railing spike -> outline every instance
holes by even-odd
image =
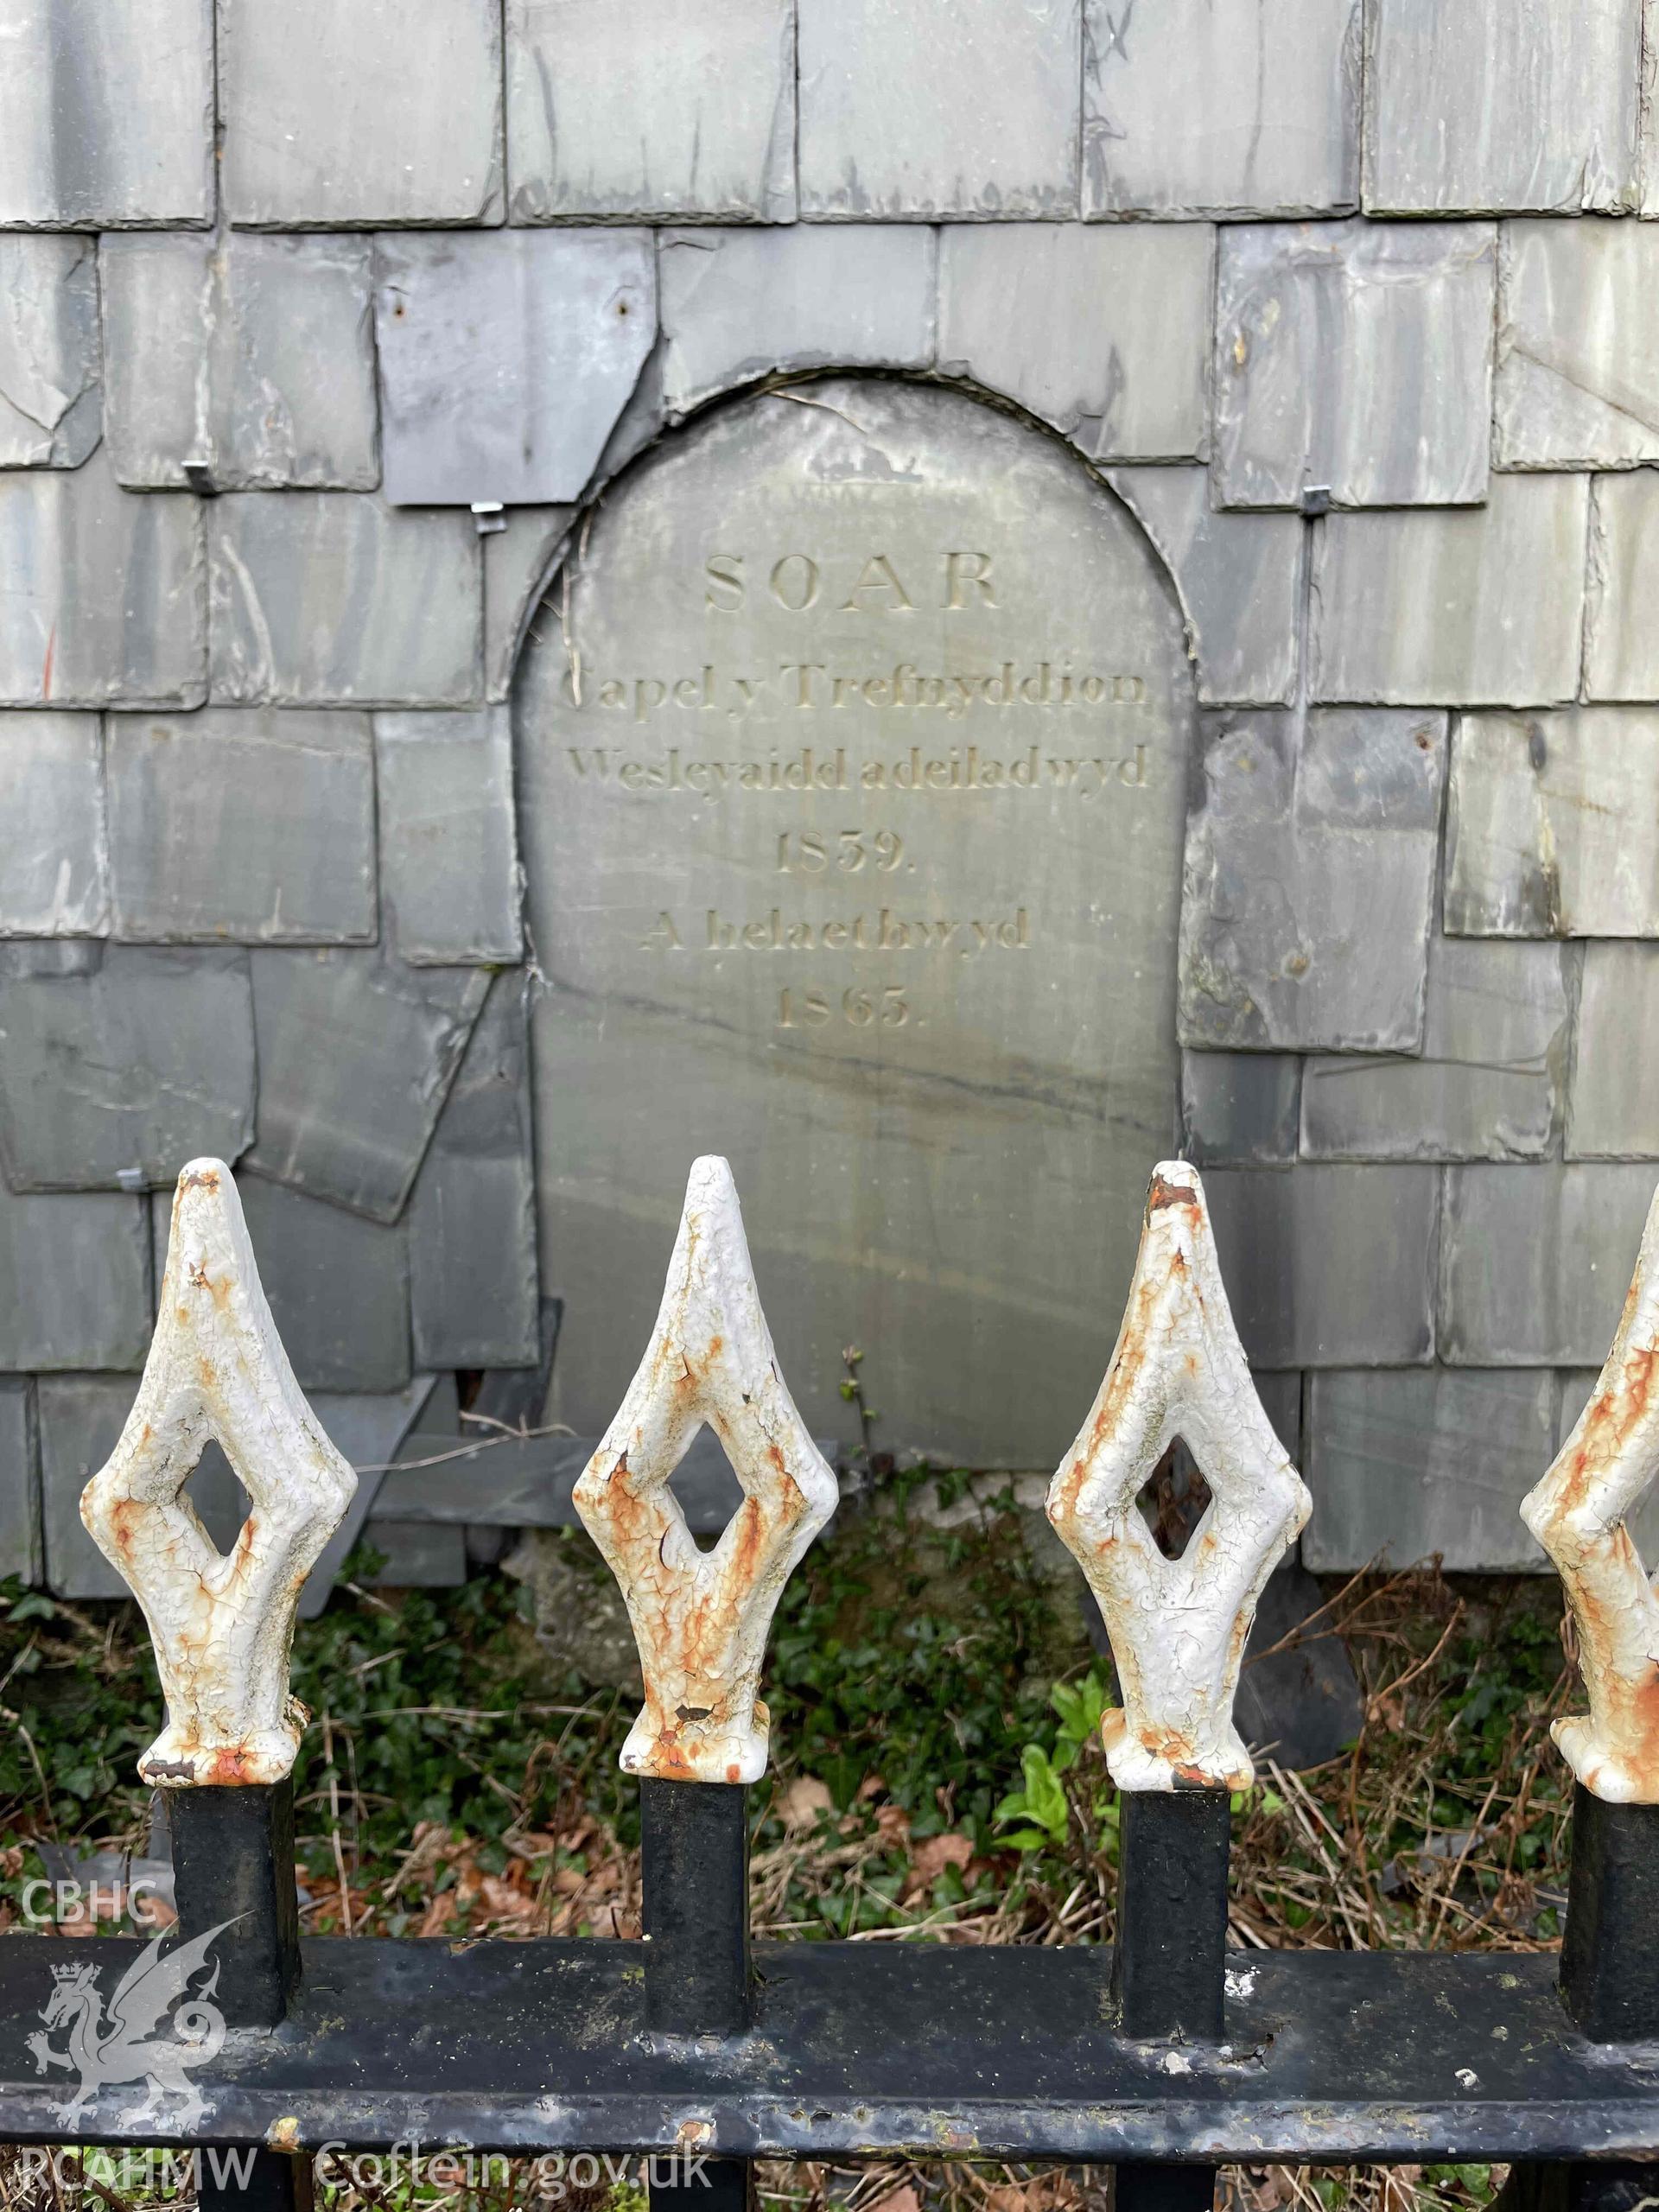
[[[79,1509],[85,1526],[138,1599],[149,1629],[167,1707],[167,1726],[138,1762],[142,1778],[161,1787],[276,1783],[290,1771],[308,1714],[289,1692],[289,1664],[299,1591],[353,1497],[357,1478],[321,1429],[296,1382],[264,1295],[231,1169],[218,1160],[197,1159],[178,1178],[156,1325],[136,1400],[112,1456],[86,1485]],[[251,1503],[231,1554],[218,1553],[184,1490],[209,1439],[218,1440]]]
[[[766,1767],[769,1715],[756,1690],[774,1607],[790,1575],[838,1503],[836,1479],[809,1435],[780,1374],[753,1276],[735,1187],[726,1160],[707,1156],[694,1162],[655,1331],[620,1410],[575,1488],[576,1509],[621,1586],[639,1648],[646,1699],[620,1755],[625,1770],[658,1779],[733,1783],[756,1781]],[[669,1483],[682,1458],[705,1422],[716,1433],[746,1495],[713,1550],[699,1551]]]
[[[1231,1718],[1243,1654],[1262,1587],[1308,1517],[1311,1498],[1266,1418],[1231,1319],[1199,1176],[1185,1161],[1169,1161],[1154,1170],[1128,1301],[1109,1365],[1084,1429],[1050,1484],[1048,1518],[1082,1565],[1106,1621],[1123,1701],[1102,1726],[1112,1778],[1125,1790],[1249,1786],[1254,1766]],[[1179,1559],[1164,1557],[1135,1503],[1165,1451],[1179,1436],[1208,1482],[1213,1499]]]
[[[1659,1803],[1659,1602],[1627,1528],[1627,1516],[1659,1471],[1659,1193],[1656,1190],[1648,1215],[1636,1268],[1612,1345],[1588,1402],[1555,1460],[1522,1504],[1522,1516],[1560,1572],[1577,1629],[1580,1668],[1591,1713],[1554,1720],[1551,1733],[1578,1779],[1592,1795],[1610,1802]]]

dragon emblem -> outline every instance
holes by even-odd
[[[207,1955],[228,1921],[164,1952],[165,1931],[151,1941],[119,1981],[106,2006],[99,1984],[105,1969],[86,1961],[54,1967],[52,1993],[40,2016],[43,2026],[27,2038],[40,2075],[54,2067],[79,2075],[78,2088],[55,2108],[57,2120],[67,2127],[77,2123],[102,2089],[143,2081],[149,2092],[134,2121],[160,2120],[163,2100],[170,2094],[182,2100],[175,2119],[181,2126],[199,2121],[207,2109],[188,2070],[212,2062],[222,2046],[226,2022],[212,1999],[218,1986],[219,1967]],[[55,2049],[48,2031],[67,2028],[67,2050]],[[192,1981],[204,1973],[209,1978],[186,2002]]]

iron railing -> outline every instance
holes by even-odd
[[[1624,1521],[1659,1463],[1659,1200],[1599,1389],[1523,1513],[1560,1571],[1575,1618],[1591,1712],[1554,1726],[1576,1780],[1567,1933],[1561,1955],[1225,1952],[1230,1798],[1253,1774],[1231,1708],[1257,1595],[1308,1515],[1309,1496],[1265,1418],[1232,1325],[1198,1175],[1180,1161],[1155,1171],[1127,1313],[1099,1395],[1049,1491],[1049,1516],[1083,1565],[1109,1628],[1122,1697],[1102,1733],[1122,1805],[1116,1948],[749,1943],[747,1790],[766,1770],[769,1717],[758,1693],[766,1636],[783,1585],[834,1507],[837,1490],[779,1375],[725,1162],[696,1164],[654,1335],[620,1412],[577,1485],[577,1506],[623,1588],[640,1653],[646,1700],[621,1756],[642,1791],[644,1942],[298,1939],[290,1772],[305,1719],[287,1688],[296,1601],[354,1484],[296,1388],[264,1298],[229,1170],[205,1160],[181,1175],[153,1347],[125,1433],[83,1497],[83,1519],[144,1609],[167,1700],[166,1726],[139,1764],[167,1807],[180,1923],[169,1950],[124,1938],[0,1942],[0,2134],[12,2141],[257,2145],[244,2187],[205,2183],[204,2196],[284,2209],[305,2201],[320,2145],[697,2153],[652,2196],[721,2212],[746,2200],[754,2158],[888,2154],[1084,2162],[1110,2167],[1124,2207],[1205,2205],[1219,2162],[1510,2161],[1512,2206],[1637,2206],[1659,2201],[1659,1611]],[[715,1546],[698,1549],[669,1483],[702,1426],[719,1436],[745,1498]],[[1162,1555],[1135,1499],[1175,1437],[1193,1452],[1211,1499],[1179,1559]],[[221,1442],[252,1503],[234,1551],[216,1553],[184,1489],[207,1438]]]

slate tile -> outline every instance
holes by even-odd
[[[92,240],[70,236],[0,236],[0,293],[8,305],[0,324],[0,467],[77,467],[93,449],[100,435],[102,410],[97,250]]]
[[[663,235],[659,257],[664,402],[671,414],[684,414],[704,398],[778,369],[804,370],[829,365],[924,367],[933,360],[936,234],[918,225],[887,230],[868,227],[668,232]]]
[[[39,1427],[45,1580],[55,1595],[72,1599],[116,1598],[130,1595],[126,1586],[80,1523],[78,1502],[86,1483],[112,1452],[137,1391],[137,1377],[102,1373],[42,1377],[36,1385]]]
[[[14,1191],[131,1189],[172,1184],[183,1164],[201,1154],[235,1160],[253,1138],[255,1079],[251,1000],[245,957],[232,950],[111,947],[91,976],[0,979],[0,1162]]]
[[[378,1220],[391,1222],[400,1214],[486,992],[489,978],[477,969],[411,968],[381,949],[257,952],[251,955],[260,1086],[257,1140],[247,1164],[273,1178]]]
[[[560,556],[578,510],[575,505],[556,505],[543,506],[514,506],[505,510],[504,526],[481,537],[483,580],[485,698],[492,702],[509,699],[520,646],[532,623],[555,563]]]
[[[1294,694],[1298,670],[1303,524],[1296,516],[1230,514],[1211,507],[1207,472],[1199,468],[1145,467],[1111,470],[1108,481],[1133,510],[1174,576],[1186,616],[1200,702],[1206,704],[1275,705],[1288,702]]]
[[[1330,514],[1315,527],[1313,565],[1313,695],[1317,699],[1394,703],[1527,705],[1573,698],[1578,689],[1587,489],[1582,475],[1496,476],[1486,506],[1464,511],[1362,512]]]
[[[795,30],[793,0],[721,0],[718,6],[686,8],[680,0],[642,0],[621,12],[607,0],[506,0],[509,215],[514,224],[619,215],[653,220],[702,216],[721,220],[792,221],[795,215]]]
[[[465,1535],[462,1527],[400,1521],[375,1516],[365,1525],[362,1541],[380,1555],[381,1563],[373,1575],[372,1586],[382,1588],[442,1588],[461,1586],[468,1579]]]
[[[999,0],[798,0],[799,209],[805,217],[869,219],[917,217],[1068,218],[1078,210],[1080,11],[1073,0],[1029,0],[1013,11]]]
[[[390,943],[404,959],[416,964],[435,965],[515,961],[523,944],[513,792],[512,735],[508,709],[497,707],[461,713],[381,714],[374,718],[382,882]]]
[[[1232,1313],[1251,1364],[1272,1368],[1419,1364],[1431,1362],[1434,1351],[1433,1289],[1439,1172],[1421,1166],[1306,1165],[1290,1169],[1217,1169],[1205,1176],[1219,1256]]]
[[[42,1567],[38,1437],[34,1384],[27,1377],[0,1378],[0,1577],[16,1576],[27,1586],[40,1582]]]
[[[343,1561],[360,1539],[384,1478],[382,1471],[399,1455],[412,1428],[427,1419],[427,1409],[442,1387],[454,1395],[453,1377],[440,1383],[430,1375],[416,1374],[400,1391],[386,1394],[315,1392],[309,1402],[332,1442],[358,1473],[358,1488],[340,1525],[325,1547],[302,1592],[298,1610],[301,1619],[315,1618],[324,1610]]]
[[[1186,1051],[1182,1053],[1182,1156],[1202,1166],[1216,1164],[1286,1164],[1297,1154],[1301,1062],[1294,1057],[1262,1052]]]
[[[206,223],[213,216],[213,41],[212,0],[3,0],[0,17],[0,225],[105,228],[126,225]]]
[[[1375,1563],[1401,1569],[1438,1556],[1447,1571],[1526,1572],[1547,1570],[1546,1556],[1519,1516],[1519,1505],[1552,1459],[1557,1384],[1551,1370],[1338,1370],[1310,1376],[1308,1446],[1304,1470],[1313,1499],[1313,1513],[1301,1541],[1304,1563],[1318,1573],[1356,1573]]]
[[[1261,213],[1289,215],[1351,209],[1357,204],[1360,10],[1356,0],[1306,0],[1294,9],[1256,0],[1217,9],[1205,0],[1179,0],[1152,13],[1123,8],[1117,0],[1085,0],[1083,110],[1083,209],[1084,215]]]
[[[656,339],[656,260],[649,232],[601,227],[588,230],[383,234],[376,239],[375,321],[381,380],[385,497],[397,505],[558,502],[575,499],[588,481]]]
[[[518,971],[495,979],[415,1185],[409,1211],[416,1357],[422,1365],[442,1369],[533,1367],[539,1357],[539,1300],[533,1154],[524,976]]]
[[[126,486],[214,490],[292,486],[372,488],[378,482],[369,240],[348,236],[281,237],[231,233],[216,238],[189,233],[105,238],[100,261],[108,380],[107,428],[117,477]]]
[[[1547,0],[1471,0],[1452,8],[1434,0],[1375,0],[1367,16],[1363,205],[1371,213],[1620,210],[1634,207],[1642,0],[1586,0],[1567,10]]]
[[[1422,1052],[1416,1058],[1312,1058],[1303,1071],[1301,1149],[1306,1157],[1321,1159],[1473,1160],[1540,1158],[1550,1148],[1560,1123],[1568,1042],[1569,1006],[1562,951],[1558,947],[1433,937],[1430,938]]]
[[[394,224],[495,223],[501,219],[502,59],[499,0],[289,0],[278,10],[260,0],[220,0],[219,44],[226,212],[233,223],[255,226],[363,228]]]
[[[1516,221],[1504,226],[1502,247],[1493,458],[1500,468],[1561,468],[1622,466],[1659,460],[1659,230],[1616,219]]]
[[[1460,715],[1451,749],[1451,798],[1446,807],[1446,928],[1465,936],[1513,938],[1648,938],[1659,935],[1659,712],[1603,705],[1544,715]]]
[[[445,706],[472,703],[480,695],[481,581],[477,533],[468,513],[404,513],[367,494],[294,492],[235,494],[212,502],[209,528],[213,696],[216,702]]]
[[[1352,709],[1208,716],[1198,804],[1188,819],[1180,940],[1179,1033],[1185,1045],[1273,1049],[1414,1052],[1420,1047],[1445,747],[1443,716]]]
[[[104,749],[97,716],[36,711],[0,712],[0,785],[4,791],[4,836],[0,837],[0,936],[102,936],[109,925],[109,885],[105,823]]]
[[[402,1224],[382,1225],[253,1173],[239,1173],[236,1179],[255,1259],[277,1332],[303,1391],[379,1393],[401,1391],[411,1380],[408,1239]],[[171,1185],[153,1193],[151,1221],[156,1280],[160,1281],[166,1261],[172,1205]]]
[[[374,766],[369,716],[362,714],[298,709],[206,709],[187,716],[111,715],[106,721],[109,828],[116,936],[126,939],[254,943],[373,942],[377,935]]]
[[[1644,469],[1624,474],[1596,478],[1592,484],[1589,575],[1586,628],[1584,696],[1590,700],[1659,701],[1659,629],[1651,613],[1659,594],[1659,474]]]
[[[1442,1236],[1440,1301],[1442,1357],[1449,1363],[1481,1366],[1598,1365],[1607,1355],[1629,1284],[1656,1175],[1649,1164],[1540,1163],[1528,1166],[1478,1165],[1447,1169]]]
[[[1216,329],[1215,481],[1221,503],[1230,506],[1300,508],[1308,492],[1320,486],[1338,508],[1471,503],[1486,497],[1491,400],[1491,343],[1497,260],[1495,226],[1482,224],[1379,225],[1358,219],[1345,223],[1224,226],[1220,233]]]
[[[1529,715],[1473,715],[1457,718],[1448,809],[1445,925],[1448,932],[1511,937],[1659,937],[1659,712],[1607,706]]]
[[[0,570],[8,581],[0,600],[0,706],[99,707],[117,700],[137,705],[194,705],[202,699],[206,678],[205,598],[200,502],[184,494],[134,496],[118,487],[102,445],[77,469],[0,473]]]
[[[101,1193],[18,1194],[0,1185],[0,1372],[60,1372],[85,1368],[137,1370],[148,1350],[152,1319],[149,1262],[143,1200],[137,1197]]]
[[[1599,942],[1585,949],[1574,1065],[1565,1141],[1567,1158],[1659,1159],[1659,1088],[1654,1082],[1654,1039],[1659,1035],[1659,946],[1637,942]]]
[[[101,940],[88,938],[0,940],[0,979],[91,975],[99,970],[105,948]]]
[[[944,373],[963,375],[1019,401],[1069,435],[1093,459],[1152,460],[1202,457],[1209,446],[1205,361],[1211,313],[1214,231],[1209,225],[1082,226],[1051,224],[1023,226],[962,225],[944,229],[939,249],[938,359]]]

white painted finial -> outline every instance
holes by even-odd
[[[325,1435],[299,1389],[268,1311],[230,1168],[205,1158],[188,1164],[178,1179],[156,1329],[137,1398],[112,1456],[86,1486],[79,1506],[84,1524],[139,1600],[149,1629],[167,1707],[167,1726],[138,1763],[142,1778],[159,1786],[276,1783],[291,1770],[307,1713],[289,1694],[289,1656],[299,1591],[353,1496],[357,1478]],[[233,1552],[221,1556],[202,1527],[184,1488],[210,1438],[218,1440],[251,1503]]]
[[[1178,1160],[1154,1169],[1128,1305],[1107,1374],[1082,1433],[1050,1484],[1047,1516],[1082,1565],[1106,1623],[1123,1702],[1102,1725],[1112,1779],[1126,1791],[1249,1786],[1255,1769],[1231,1719],[1242,1657],[1262,1587],[1309,1516],[1310,1497],[1266,1419],[1231,1319],[1198,1173]],[[1163,1556],[1135,1501],[1166,1449],[1178,1436],[1186,1444],[1211,1491],[1211,1500],[1179,1560]]]
[[[1659,1604],[1626,1526],[1628,1514],[1659,1471],[1659,1194],[1657,1190],[1649,1212],[1634,1274],[1614,1341],[1591,1398],[1554,1462],[1521,1505],[1522,1517],[1559,1569],[1577,1629],[1580,1669],[1587,1690],[1591,1713],[1556,1719],[1552,1735],[1579,1781],[1595,1796],[1611,1802],[1659,1803]]]
[[[639,1653],[646,1697],[620,1756],[625,1770],[653,1778],[740,1783],[758,1780],[767,1764],[768,1714],[757,1693],[765,1643],[776,1605],[788,1578],[838,1503],[836,1478],[812,1441],[780,1375],[752,1270],[735,1187],[727,1161],[709,1156],[695,1161],[653,1337],[616,1417],[575,1488],[575,1507],[623,1590]],[[703,1425],[715,1430],[744,1491],[744,1501],[710,1552],[698,1549],[669,1480]]]

